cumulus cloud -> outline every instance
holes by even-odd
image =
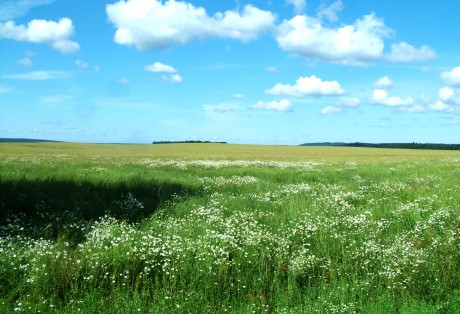
[[[413,106],[402,108],[403,111],[411,113],[423,113],[427,112],[427,108],[423,106],[419,105],[415,105]]]
[[[361,103],[361,101],[359,98],[355,97],[342,97],[334,104],[337,106],[344,107],[348,107],[352,108],[355,107],[359,107]]]
[[[446,112],[451,113],[449,112],[454,112],[455,110],[452,106],[447,104],[440,100],[439,100],[435,102],[435,103],[428,106],[429,109],[436,112]]]
[[[391,45],[391,52],[384,57],[389,61],[394,62],[418,62],[427,61],[436,58],[436,52],[427,45],[420,46],[422,47],[418,49],[404,42],[399,43]]]
[[[262,101],[260,101],[255,104],[249,106],[249,108],[256,109],[264,109],[277,111],[284,112],[293,112],[292,107],[290,101],[285,99],[281,99],[283,100],[276,100],[268,102]]]
[[[393,84],[392,80],[387,76],[385,76],[378,79],[378,80],[374,82],[373,87],[376,89],[384,89],[384,90],[392,88]]]
[[[352,65],[365,65],[381,58],[383,54],[384,46],[383,38],[388,36],[393,32],[389,28],[385,26],[383,19],[376,17],[374,13],[363,17],[351,25],[346,25],[336,28],[331,28],[323,26],[320,20],[304,15],[300,15],[296,16],[290,20],[286,20],[279,26],[276,39],[280,47],[286,51],[296,53],[302,56],[326,61]]]
[[[385,106],[394,107],[406,106],[410,106],[414,104],[414,100],[410,97],[403,98],[396,96],[389,96],[387,91],[383,89],[374,89],[374,90],[371,97],[371,103]]]
[[[444,87],[439,90],[439,99],[443,102],[450,104],[460,105],[460,93],[458,89],[455,89],[451,87]]]
[[[338,107],[334,106],[328,106],[324,108],[318,113],[325,115],[336,114],[342,113],[342,109]]]
[[[189,2],[169,0],[164,2],[156,0],[128,0],[106,5],[106,10],[108,18],[114,25],[116,29],[114,41],[120,45],[134,46],[140,50],[154,49],[161,50],[175,44],[184,44],[198,38],[214,37],[229,38],[246,42],[256,38],[263,32],[270,30],[273,26],[275,18],[273,13],[261,10],[251,5],[246,5],[241,12],[234,11],[218,12],[213,16],[209,16],[204,8],[195,6]]]
[[[360,106],[361,102],[360,98],[354,97],[341,97],[340,99],[335,102],[332,106],[329,106],[325,107],[318,112],[319,114],[326,115],[338,114],[343,113],[346,108],[356,108]]]
[[[337,13],[341,11],[343,8],[343,4],[341,0],[338,0],[333,3],[329,6],[327,6],[323,4],[319,7],[317,11],[317,15],[318,19],[326,19],[332,22],[334,22],[338,21]]]
[[[173,74],[171,75],[164,75],[162,76],[162,80],[166,82],[176,84],[174,83],[179,83],[183,82],[183,77],[178,74]]]
[[[148,65],[145,66],[145,70],[151,72],[155,72],[172,73],[176,73],[177,71],[175,68],[169,65],[166,65],[159,62],[155,62],[154,64]]]
[[[69,18],[62,18],[59,22],[43,20],[33,20],[28,23],[27,26],[23,25],[17,25],[12,21],[8,21],[4,23],[0,23],[0,38],[9,39],[26,42],[37,43],[45,43],[50,45],[55,49],[63,53],[73,53],[79,50],[80,47],[78,43],[74,42],[69,39],[74,33],[74,28],[72,22]]]
[[[297,80],[295,85],[284,84],[278,83],[272,89],[266,90],[266,94],[275,95],[298,97],[315,96],[331,96],[342,95],[346,92],[340,85],[337,81],[323,81],[319,78],[313,75],[309,77],[299,77]]]
[[[27,80],[32,81],[49,80],[64,79],[69,77],[70,76],[68,72],[62,71],[35,71],[33,72],[21,74],[16,74],[6,75],[0,76],[0,78],[12,79],[17,80]]]
[[[156,62],[150,65],[147,65],[143,68],[147,71],[155,73],[166,73],[169,75],[162,75],[161,78],[164,81],[170,83],[179,83],[183,82],[183,77],[176,73],[178,72],[174,67],[158,62]]]
[[[449,86],[456,87],[460,87],[460,66],[454,68],[450,71],[443,72],[441,73],[441,77]]]
[[[390,97],[386,90],[375,89],[370,100],[371,103],[378,104],[390,107],[396,108],[400,111],[410,113],[421,113],[432,112],[451,113],[456,111],[455,105],[460,105],[460,91],[450,87],[442,87],[438,93],[438,99],[434,100],[430,97],[423,95],[416,102],[410,97],[403,98],[399,97]]]
[[[306,7],[307,3],[306,0],[287,0],[287,3],[293,5],[296,13],[300,13],[304,11]]]
[[[337,13],[343,9],[343,2],[339,0],[328,6],[322,5],[318,8],[316,17],[312,17],[305,14],[296,16],[289,20],[285,20],[277,27],[276,38],[279,45],[283,50],[297,54],[303,57],[348,65],[361,66],[371,65],[375,61],[384,60],[392,62],[418,62],[430,60],[436,57],[435,51],[425,44],[417,48],[405,42],[393,44],[389,53],[385,53],[385,45],[384,40],[394,34],[393,30],[385,25],[384,20],[373,13],[364,16],[351,24],[336,23],[336,25],[326,25],[324,21],[338,22]]]

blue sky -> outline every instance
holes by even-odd
[[[0,0],[0,137],[33,138],[85,142],[119,142],[142,143],[167,140],[202,140],[265,144],[293,144],[328,141],[460,143],[460,23],[458,17],[460,2],[455,0],[437,1],[266,0],[204,1],[113,0],[109,1],[37,0]]]

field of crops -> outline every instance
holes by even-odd
[[[285,313],[460,313],[460,153],[451,151],[424,151],[383,149],[256,146],[213,144],[115,145],[92,145],[61,143],[0,144],[0,313]]]

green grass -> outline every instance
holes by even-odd
[[[33,155],[43,158],[53,158],[69,159],[76,158],[80,161],[84,159],[89,160],[96,158],[100,161],[108,161],[147,158],[190,160],[206,159],[211,160],[238,160],[289,161],[342,162],[387,162],[433,160],[460,158],[459,151],[437,150],[382,149],[334,147],[280,146],[225,144],[206,144],[202,143],[190,144],[171,144],[137,145],[63,143],[0,143],[0,155],[29,157]]]
[[[0,144],[0,312],[113,313],[274,313],[454,313],[460,311],[460,157],[459,152],[366,149],[257,146],[206,144],[128,145],[92,145],[61,143]]]

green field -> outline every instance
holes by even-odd
[[[0,144],[0,313],[355,313],[460,313],[460,152],[331,147],[298,147],[215,144],[102,145],[62,143]]]

